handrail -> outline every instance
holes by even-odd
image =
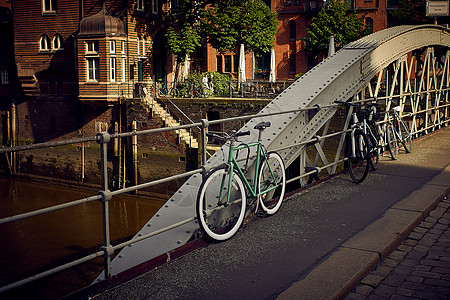
[[[113,191],[109,191],[107,183],[108,176],[103,172],[107,171],[104,167],[107,148],[106,145],[111,139],[157,133],[189,128],[196,126],[204,128],[210,125],[247,119],[286,114],[297,113],[304,111],[317,110],[324,108],[335,107],[339,105],[334,104],[326,106],[317,106],[301,109],[297,109],[272,113],[263,113],[251,115],[235,117],[219,120],[209,121],[206,125],[204,122],[200,122],[167,128],[161,128],[114,134],[100,133],[93,137],[78,138],[74,139],[42,143],[6,148],[0,148],[0,153],[6,153],[72,144],[91,141],[96,141],[105,147],[100,147],[102,168],[102,190],[96,195],[66,203],[0,219],[0,224],[3,224],[31,217],[97,200],[101,201],[104,208],[103,218],[105,218],[106,225],[105,232],[109,235],[108,203],[112,197],[120,194],[127,193],[159,184],[186,177],[203,172],[202,168],[141,184]],[[0,287],[0,293],[38,279],[72,267],[88,261],[94,258],[101,256],[105,257],[105,272],[108,277],[110,267],[109,262],[110,258],[115,251],[129,245],[143,240],[193,221],[196,217],[191,217],[151,233],[137,237],[113,246],[107,240],[103,247],[98,251],[84,257],[29,277],[2,287]],[[325,135],[319,137],[273,150],[278,151],[301,146],[346,133],[349,130],[343,130]],[[339,159],[293,178],[288,179],[287,182],[292,182],[310,176],[330,167],[339,164],[347,159]],[[405,115],[402,117],[422,114],[426,112],[450,106],[448,104],[441,105]],[[418,129],[414,134],[444,124],[448,124],[450,120],[447,119],[426,128]],[[361,101],[380,101],[382,97],[376,98],[367,98]]]

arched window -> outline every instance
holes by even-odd
[[[44,34],[44,35],[41,36],[39,46],[40,44],[40,51],[49,51],[50,49],[49,50],[50,45],[48,36]]]
[[[61,50],[65,49],[63,47],[63,41],[61,35],[58,34],[57,33],[53,39],[53,50]]]
[[[365,28],[368,32],[373,33],[373,19],[369,17],[365,19]]]
[[[290,21],[289,24],[289,41],[295,41],[296,39],[296,25],[295,21]]]

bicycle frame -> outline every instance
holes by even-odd
[[[262,193],[257,193],[257,185],[259,174],[259,168],[261,159],[267,160],[266,152],[263,146],[260,142],[254,142],[249,144],[241,145],[234,147],[234,143],[235,142],[231,141],[228,158],[229,173],[228,190],[231,190],[232,181],[232,177],[235,169],[242,180],[245,187],[249,190],[251,198],[255,198],[267,192],[277,188],[278,185],[270,188],[261,192]],[[257,150],[256,154],[255,169],[253,181],[253,188],[245,176],[236,159],[233,155],[235,151],[247,148],[251,148],[256,146]],[[221,193],[223,189],[225,182],[225,175],[222,180],[219,196],[219,202],[222,196]],[[274,174],[269,165],[268,166],[272,177],[275,178]],[[227,194],[227,205],[229,202],[230,194]]]

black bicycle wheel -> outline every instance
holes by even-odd
[[[381,150],[380,139],[374,127],[371,126],[369,129],[370,153],[370,161],[371,169],[374,170],[378,169],[379,163],[379,157]]]
[[[404,121],[400,121],[400,127],[402,139],[402,143],[406,152],[409,153],[412,151],[412,138],[410,132],[410,131]]]
[[[199,188],[196,206],[197,219],[200,227],[207,237],[215,241],[223,241],[229,239],[236,233],[243,222],[246,210],[246,197],[244,185],[237,173],[233,173],[230,185],[230,176],[229,167],[225,165],[212,170],[205,178]]]
[[[387,142],[389,151],[391,155],[392,159],[396,160],[398,157],[398,150],[399,152],[398,142],[395,134],[394,129],[392,124],[388,124],[386,128]]]
[[[370,146],[367,136],[361,131],[356,131],[354,135],[355,147],[355,153],[353,154],[351,140],[349,143],[348,155],[349,169],[350,175],[352,179],[355,183],[360,183],[364,181],[368,173],[369,166],[370,160]]]

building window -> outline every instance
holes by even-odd
[[[225,62],[225,68],[224,72],[227,73],[231,73],[232,71],[232,62],[231,55],[226,55],[224,56]]]
[[[216,67],[217,72],[218,72],[222,73],[223,71],[223,64],[222,55],[217,55],[216,58],[217,64],[216,62],[217,68]]]
[[[158,14],[159,12],[159,7],[158,7],[159,5],[158,0],[152,0],[152,13],[154,14]]]
[[[125,54],[125,43],[123,40],[121,43],[121,54]]]
[[[301,5],[301,0],[294,0],[294,5]]]
[[[238,72],[239,64],[239,55],[234,55],[233,58],[233,72],[237,73]]]
[[[116,52],[116,45],[115,41],[110,41],[110,52],[111,54],[115,54]]]
[[[89,41],[87,42],[86,43],[86,52],[87,56],[88,54],[95,55],[93,54],[98,55],[98,42],[96,41]]]
[[[57,4],[56,0],[42,0],[43,9],[43,13],[52,13],[56,12],[56,4]]]
[[[369,33],[373,33],[373,19],[369,17],[365,19],[365,28]]]
[[[93,81],[97,82],[100,81],[99,74],[99,68],[100,70],[99,61],[99,46],[98,41],[87,41],[86,44],[86,50],[87,72],[87,81]]]
[[[122,73],[121,78],[122,82],[125,82],[126,80],[126,58],[122,58],[121,73]]]
[[[296,74],[296,55],[293,53],[289,55],[289,74]]]
[[[136,9],[139,11],[144,11],[144,0],[137,0],[136,6],[137,4]]]
[[[355,0],[345,0],[345,3],[346,1],[348,5],[348,9],[350,10],[354,10],[355,8]]]
[[[138,56],[144,58],[145,58],[146,53],[145,48],[145,39],[140,39],[142,38],[138,37],[137,45],[138,51]]]
[[[53,39],[53,50],[56,51],[65,49],[63,47],[63,42],[62,38],[58,33]]]
[[[40,51],[48,51],[50,50],[49,45],[50,45],[48,36],[46,35],[42,35],[40,39]]]
[[[292,5],[292,1],[290,0],[285,0],[285,6],[291,6]]]
[[[270,53],[265,53],[260,55],[256,56],[255,70],[255,78],[258,79],[267,79],[269,78],[270,66],[270,57],[271,57]]]
[[[2,69],[1,71],[0,69],[0,76],[1,84],[9,84],[9,75],[7,70],[6,69]]]
[[[115,57],[111,57],[110,60],[110,76],[111,82],[116,82],[116,59]]]
[[[88,57],[87,60],[87,81],[94,81],[98,82],[99,80],[99,60],[98,58]]]
[[[290,21],[289,24],[289,41],[295,41],[296,39],[296,25],[295,21]]]

